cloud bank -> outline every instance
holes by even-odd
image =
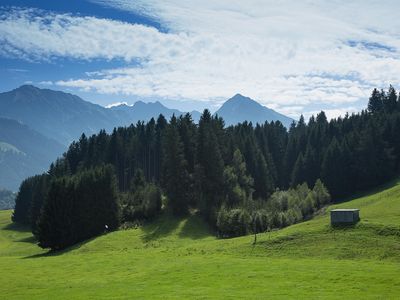
[[[167,28],[168,32],[160,32],[155,28],[113,20],[45,12],[33,9],[2,9],[0,16],[0,55],[38,61],[53,61],[60,57],[88,61],[99,59],[107,61],[124,60],[127,67],[116,69],[105,69],[85,74],[80,78],[66,79],[55,83],[61,86],[106,94],[133,95],[147,97],[153,96],[176,99],[209,100],[221,101],[239,92],[275,109],[293,116],[303,113],[307,115],[321,108],[326,109],[333,118],[347,110],[354,111],[364,105],[371,88],[399,84],[400,54],[400,36],[397,30],[400,24],[397,14],[400,4],[396,1],[330,1],[265,1],[258,0],[240,1],[156,1],[97,0],[93,2],[145,15],[156,19]]]

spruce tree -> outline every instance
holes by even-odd
[[[192,119],[191,115],[188,113],[183,116],[180,116],[178,120],[177,119],[177,124],[179,132],[183,146],[184,157],[187,162],[188,167],[188,171],[190,174],[194,172],[194,168],[196,152],[196,127]]]
[[[392,85],[390,85],[388,92],[388,93],[383,100],[383,103],[385,112],[390,114],[396,110],[397,102],[397,93],[395,89],[394,89]]]
[[[256,165],[254,177],[254,197],[259,198],[263,200],[267,200],[268,198],[273,192],[275,188],[275,183],[270,171],[269,167],[263,155],[259,150],[256,154]]]
[[[74,205],[75,199],[73,181],[69,178],[65,177],[53,180],[50,186],[47,200],[44,204],[42,212],[39,218],[36,231],[34,232],[41,248],[50,248],[53,250],[57,250],[65,248],[70,245],[74,244],[77,240],[73,221],[74,215]]]
[[[178,130],[177,121],[176,117],[172,116],[170,123],[166,129],[164,143],[164,153],[163,162],[164,178],[163,183],[168,200],[173,212],[178,215],[182,215],[186,213],[188,208],[190,191],[189,178],[189,174],[187,170],[187,163],[184,156],[183,147]]]
[[[155,137],[155,164],[154,162],[155,168],[154,172],[155,176],[155,182],[159,183],[161,179],[162,168],[163,162],[162,163],[163,153],[162,149],[163,141],[163,136],[168,123],[164,116],[160,114],[157,120],[155,130],[156,130]]]
[[[325,154],[323,161],[321,174],[323,183],[324,182],[333,196],[343,195],[343,172],[342,174],[343,167],[341,164],[341,153],[339,145],[337,139],[334,137],[328,148]]]
[[[198,205],[205,215],[208,218],[212,217],[211,214],[214,208],[219,207],[222,199],[222,195],[224,162],[223,162],[217,137],[214,131],[211,114],[208,110],[204,110],[199,122],[196,157],[196,162],[195,180],[197,200]]]
[[[296,148],[296,142],[294,134],[294,131],[292,130],[293,134],[290,134],[289,137],[288,143],[286,149],[284,160],[284,167],[285,173],[284,171],[285,177],[284,175],[285,179],[284,181],[285,185],[282,187],[286,188],[291,184],[293,168],[294,168],[298,156]]]
[[[395,158],[393,155],[393,148],[388,147],[387,143],[383,138],[381,130],[383,129],[377,126],[372,120],[362,133],[359,144],[356,150],[356,171],[358,176],[357,181],[357,185],[359,189],[364,189],[368,187],[377,185],[382,183],[393,175],[395,163],[394,165]]]
[[[312,186],[315,182],[316,180],[319,176],[319,168],[320,170],[319,162],[314,149],[312,145],[309,142],[306,149],[306,152],[304,158],[304,169],[305,173],[304,175],[306,183],[307,181],[308,186]]]
[[[116,180],[112,166],[103,166],[82,171],[73,176],[57,178],[53,180],[50,186],[47,199],[44,204],[34,233],[39,241],[39,246],[56,250],[62,249],[102,233],[109,230],[114,230],[118,228],[120,220],[120,210],[118,199]]]
[[[32,192],[32,201],[30,211],[30,220],[31,226],[33,233],[36,229],[37,221],[40,215],[43,204],[46,200],[48,192],[49,187],[50,177],[48,174],[41,174],[43,175],[38,175],[34,177],[33,187]]]
[[[302,153],[300,152],[293,169],[291,177],[291,187],[294,187],[305,182],[306,182],[306,173],[304,157]]]
[[[381,112],[383,109],[383,105],[382,96],[380,92],[375,88],[372,93],[370,98],[369,99],[368,107],[368,111],[373,114],[375,114]]]
[[[32,197],[33,189],[32,178],[26,178],[21,184],[15,200],[15,208],[12,217],[12,221],[18,223],[28,225],[30,224],[30,211],[32,203]]]

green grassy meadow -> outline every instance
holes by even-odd
[[[148,225],[135,229],[117,231],[86,242],[62,252],[49,254],[37,246],[28,229],[10,223],[11,211],[0,211],[0,299],[203,299],[400,299],[400,183],[398,182],[363,196],[332,206],[342,208],[360,208],[361,222],[352,228],[332,230],[329,224],[328,209],[312,220],[269,233],[259,234],[257,244],[253,246],[253,236],[222,240],[215,238],[200,218],[196,216],[178,220],[165,215]]]

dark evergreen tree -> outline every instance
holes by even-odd
[[[299,184],[306,182],[306,167],[304,157],[301,151],[298,157],[294,166],[291,178],[291,187],[294,187],[298,185]]]
[[[154,170],[155,177],[155,181],[158,182],[161,180],[162,166],[163,164],[162,159],[163,155],[162,146],[162,140],[165,129],[167,126],[167,121],[163,115],[160,115],[157,120],[156,124],[155,149],[155,172]]]
[[[34,177],[34,184],[33,182],[34,187],[32,190],[32,201],[30,211],[30,220],[32,231],[35,232],[38,219],[40,215],[42,206],[46,200],[48,192],[49,187],[50,177],[48,174],[41,174],[43,175],[38,175]]]
[[[266,200],[272,194],[275,189],[275,184],[274,180],[267,163],[263,155],[259,150],[256,154],[255,160],[256,166],[255,164],[254,181],[254,197],[259,199]]]
[[[343,187],[345,183],[344,178],[343,167],[343,162],[341,158],[341,150],[338,142],[335,137],[330,144],[326,152],[323,160],[322,169],[321,173],[323,182],[325,183],[328,188],[330,192],[334,197],[342,195]]]
[[[187,163],[188,172],[191,174],[194,172],[195,159],[196,155],[196,126],[193,122],[191,115],[187,113],[183,116],[180,116],[177,122],[178,129],[179,133],[183,146],[184,157]]]
[[[360,189],[364,189],[382,183],[393,175],[394,169],[394,162],[395,158],[392,153],[393,149],[389,147],[382,137],[381,128],[378,128],[376,124],[371,123],[362,133],[359,144],[355,151],[357,160],[355,166],[357,173],[357,187]]]
[[[397,93],[395,89],[394,89],[392,85],[390,85],[388,92],[388,93],[383,100],[384,111],[389,114],[395,111],[396,110],[397,102]]]
[[[312,186],[319,177],[320,169],[320,164],[318,158],[314,149],[310,142],[307,146],[306,151],[304,158],[304,162],[305,182],[310,186]]]
[[[213,209],[220,206],[222,198],[223,177],[224,163],[221,155],[220,148],[213,126],[211,114],[208,110],[204,110],[199,122],[198,136],[196,156],[196,167],[195,176],[197,201],[198,205],[208,219],[209,217],[210,219]]]
[[[72,177],[63,177],[59,179],[54,179],[50,186],[48,196],[43,206],[42,212],[39,218],[35,232],[34,232],[42,248],[50,248],[54,250],[62,249],[74,244],[80,242],[109,230],[115,230],[119,226],[120,214],[118,200],[116,180],[112,166],[102,166],[97,168],[83,171]]]
[[[285,154],[284,161],[284,170],[285,168],[284,183],[283,188],[287,188],[291,183],[292,175],[295,164],[298,157],[298,155],[296,149],[296,143],[295,139],[294,130],[292,129],[291,133],[293,133],[289,135],[289,138]]]
[[[39,242],[39,246],[43,248],[50,248],[54,250],[62,249],[77,242],[75,230],[73,222],[74,214],[74,210],[73,208],[75,199],[73,181],[69,178],[63,177],[58,179],[53,180],[50,186],[47,200],[44,205],[42,212],[39,218],[35,235]]]
[[[382,111],[383,109],[383,105],[382,96],[380,92],[375,88],[372,93],[370,99],[369,97],[368,110],[371,113],[378,113]]]
[[[169,203],[174,213],[178,215],[182,215],[186,213],[190,202],[189,197],[190,193],[189,174],[187,168],[187,163],[184,156],[184,151],[178,130],[177,120],[175,116],[172,116],[170,123],[166,129],[164,143],[164,156],[163,160],[164,168],[164,178],[163,183]]]
[[[32,195],[33,191],[32,178],[27,178],[21,183],[16,199],[15,204],[15,208],[12,217],[12,221],[18,223],[23,224],[30,225],[30,212],[32,201]]]

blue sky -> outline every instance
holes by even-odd
[[[397,16],[400,6],[397,1],[356,0],[351,2],[342,0],[324,1],[221,0],[217,1],[205,0],[148,0],[34,1],[3,0],[0,5],[0,68],[3,75],[0,81],[0,91],[7,91],[25,83],[75,93],[88,100],[105,106],[117,102],[153,101],[159,100],[168,106],[188,111],[208,107],[214,110],[225,100],[237,93],[241,93],[294,118],[302,114],[307,117],[323,109],[331,117],[365,108],[370,91],[374,87],[385,88],[390,84],[399,87],[400,53],[400,20]]]

